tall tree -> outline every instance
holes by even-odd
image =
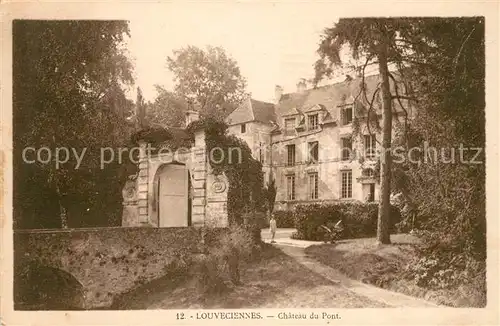
[[[146,125],[145,118],[146,120],[146,106],[142,93],[142,91],[139,86],[137,89],[136,108],[136,113],[138,128],[144,128]]]
[[[132,84],[132,67],[121,47],[122,41],[129,31],[127,21],[35,21],[18,20],[13,22],[13,129],[14,151],[14,217],[19,227],[61,227],[67,215],[67,226],[104,225],[111,223],[117,224],[121,214],[121,189],[124,181],[119,164],[110,164],[101,170],[100,149],[104,147],[120,147],[127,142],[129,130],[125,118],[133,107],[131,102],[124,96],[124,86]],[[23,152],[28,146],[37,149],[46,147],[43,157],[46,162],[29,163],[23,159]],[[71,155],[66,163],[56,165],[55,156],[57,148],[67,149]],[[74,156],[74,152],[84,154],[79,165]],[[27,160],[37,159],[35,154],[27,152]],[[102,216],[105,207],[111,216]]]
[[[173,57],[168,57],[167,61],[169,69],[174,73],[176,84],[175,91],[186,99],[186,101],[193,102],[198,107],[202,114],[207,114],[222,117],[226,115],[238,105],[245,95],[246,80],[242,76],[239,68],[237,64],[231,57],[227,55],[224,49],[220,47],[208,47],[204,50],[194,46],[190,46],[174,51]]]
[[[389,70],[389,62],[396,62],[398,67],[404,70],[405,63],[400,54],[401,46],[398,41],[402,34],[412,27],[408,19],[352,18],[340,20],[334,27],[325,29],[318,51],[320,58],[315,65],[316,83],[324,77],[330,77],[334,72],[334,68],[342,65],[341,55],[346,46],[350,49],[353,58],[357,60],[361,58],[365,58],[365,63],[360,70],[362,72],[361,91],[369,104],[368,117],[370,117],[375,96],[380,88],[382,95],[382,139],[380,161],[380,180],[381,186],[377,230],[377,242],[384,244],[390,244],[390,235],[389,231],[390,221],[391,168],[392,162],[391,148],[393,125],[393,100],[400,101],[409,97],[404,94],[399,94],[396,85],[396,95],[391,92],[391,78],[395,83],[395,79]],[[371,102],[367,97],[367,92],[364,80],[365,67],[369,64],[377,64],[380,76],[380,83],[373,92],[373,98]]]
[[[153,103],[149,103],[146,115],[146,120],[149,125],[155,125],[175,127],[182,127],[185,121],[185,114],[188,109],[188,104],[184,98],[174,92],[171,92],[158,85],[156,85],[157,96]]]
[[[426,45],[421,47],[413,56],[412,69],[406,73],[416,82],[419,100],[418,112],[412,122],[411,138],[414,142],[407,147],[415,146],[417,142],[427,142],[430,146],[440,149],[446,156],[436,159],[430,155],[424,159],[428,164],[414,164],[407,162],[399,166],[395,185],[409,197],[417,209],[415,213],[417,226],[430,232],[425,242],[433,246],[437,242],[446,242],[445,250],[449,253],[453,253],[453,259],[457,262],[457,256],[465,254],[484,261],[486,253],[485,174],[485,51],[484,17],[449,18],[429,18],[416,20],[406,39],[414,43],[413,39],[422,38],[426,40]],[[460,143],[463,148],[476,150],[466,150],[460,153]]]

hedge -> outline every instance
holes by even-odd
[[[296,207],[294,214],[295,226],[297,230],[293,237],[296,239],[318,241],[324,240],[326,231],[320,226],[324,225],[331,228],[340,220],[343,220],[344,230],[341,238],[355,238],[372,237],[376,235],[377,228],[378,204],[374,203],[339,203],[337,204],[321,204],[301,205]],[[392,233],[395,229],[395,225],[400,221],[401,217],[400,210],[393,205],[391,208],[390,227]]]
[[[290,211],[278,210],[273,212],[274,217],[275,217],[277,228],[294,228],[295,226],[294,215],[293,211]]]

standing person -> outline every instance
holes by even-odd
[[[270,227],[271,239],[271,243],[275,243],[275,241],[274,240],[277,227],[276,225],[276,221],[273,214],[272,216],[271,214]]]

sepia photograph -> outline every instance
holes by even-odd
[[[3,292],[11,292],[13,312],[176,311],[173,318],[164,324],[243,321],[333,324],[347,318],[342,309],[379,308],[378,314],[390,313],[391,308],[408,309],[485,308],[497,305],[497,270],[487,284],[488,258],[498,263],[498,248],[490,248],[489,227],[497,235],[498,222],[487,224],[487,202],[486,143],[486,75],[498,68],[487,69],[486,15],[342,15],[317,5],[309,12],[298,15],[309,4],[280,4],[224,3],[211,5],[161,6],[145,15],[89,19],[24,17],[11,19],[8,31],[11,44],[12,115],[2,115],[2,135],[8,126],[12,143],[2,142],[1,169],[11,166],[11,175],[2,175],[2,188],[10,189],[2,218],[9,217],[12,263],[2,259],[2,270],[11,269],[12,280],[2,278]]]

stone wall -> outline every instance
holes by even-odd
[[[85,294],[81,309],[85,309],[110,306],[114,297],[119,294],[126,292],[141,284],[163,276],[167,273],[169,264],[180,256],[202,252],[202,228],[120,228],[71,229],[63,230],[20,230],[14,232],[14,259],[15,271],[20,271],[23,264],[30,262],[35,262],[40,265],[60,269],[72,275],[82,284]]]

